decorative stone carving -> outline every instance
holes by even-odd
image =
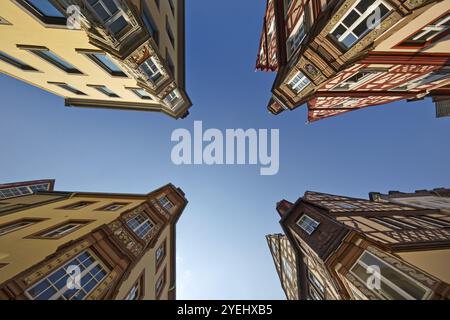
[[[33,284],[52,271],[58,268],[65,263],[89,247],[89,241],[84,241],[67,251],[63,253],[38,269],[23,279],[23,282],[28,286]]]

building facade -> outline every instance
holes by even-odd
[[[275,115],[287,110],[292,110],[306,103],[308,108],[308,121],[311,122],[367,107],[403,100],[413,101],[431,97],[435,103],[438,117],[447,116],[450,93],[450,1],[413,0],[268,0],[256,66],[258,70],[277,72],[268,109]]]
[[[0,299],[61,300],[90,300],[107,299],[130,300],[171,300],[176,298],[176,224],[186,205],[187,201],[182,190],[170,184],[145,195],[43,191],[7,200],[22,201],[22,207],[11,208],[0,213]]]
[[[450,260],[450,213],[436,206],[436,201],[425,200],[434,206],[398,201],[409,197],[392,194],[392,198],[373,193],[370,200],[360,199],[314,192],[306,192],[295,204],[284,200],[276,206],[281,218],[281,225],[295,253],[296,267],[295,273],[299,299],[344,299],[361,300],[382,299],[407,300],[438,299],[450,299],[450,273],[448,267]],[[437,189],[440,193],[419,193],[409,199],[434,196],[448,201],[448,189]]]
[[[107,0],[7,0],[0,2],[0,71],[13,77],[65,98],[65,106],[105,108],[145,111],[158,111],[175,118],[187,117],[191,103],[185,91],[185,13],[184,0]]]
[[[268,243],[270,251],[274,261],[275,267],[284,291],[288,300],[299,300],[297,278],[297,265],[295,252],[286,236],[281,234],[274,234],[272,235],[267,235],[266,239]]]

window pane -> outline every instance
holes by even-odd
[[[116,35],[120,33],[120,32],[128,26],[128,24],[124,17],[122,16],[121,16],[110,25],[109,27],[111,31],[112,32]]]
[[[52,4],[51,4],[49,0],[26,0],[26,1],[39,11],[42,15],[49,17],[65,18],[65,16]]]
[[[97,59],[103,64],[110,70],[113,72],[122,72],[122,71],[107,55],[103,54],[93,54],[93,56]]]
[[[348,27],[348,28],[352,26],[359,17],[360,19],[360,15],[354,10],[352,10],[343,21],[343,24]]]

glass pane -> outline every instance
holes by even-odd
[[[348,28],[354,24],[356,20],[360,18],[360,15],[354,10],[352,10],[343,21],[343,24],[348,27]]]
[[[109,12],[113,15],[119,10],[114,1],[112,0],[102,0],[102,1]]]
[[[361,13],[365,13],[370,6],[374,4],[375,0],[361,0],[357,6],[356,7],[357,10]]]
[[[122,72],[122,71],[107,55],[103,54],[93,54],[93,56],[97,59],[109,69],[110,71],[115,72]]]
[[[51,4],[49,0],[27,0],[27,2],[33,6],[35,8],[43,15],[49,17],[65,18],[65,16],[52,4]]]
[[[123,16],[120,16],[119,18],[112,23],[109,27],[111,31],[112,32],[116,35],[118,34],[129,25]]]
[[[56,295],[56,290],[52,287],[48,289],[37,298],[36,300],[49,300],[55,293]]]
[[[351,34],[349,34],[342,42],[342,43],[345,47],[350,48],[357,40],[357,38]]]

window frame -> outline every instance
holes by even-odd
[[[113,202],[100,208],[95,210],[96,211],[114,212],[121,210],[127,206],[131,204],[130,203],[122,202]],[[120,207],[114,210],[110,210],[109,208],[114,206],[120,206]]]
[[[141,274],[131,288],[128,293],[125,297],[124,300],[129,301],[143,300],[143,299],[145,295],[145,269],[144,269]],[[136,287],[137,287],[136,291],[137,291],[138,295],[137,293],[136,299],[129,299],[131,298],[130,296],[133,292]]]
[[[145,214],[140,213],[131,218],[126,220],[126,224],[127,226],[138,239],[144,240],[152,231],[155,228],[156,224]],[[137,221],[137,226],[134,227],[130,225],[130,222],[137,219],[139,217],[143,217],[144,221],[139,223],[139,221]],[[145,233],[141,235],[142,230],[146,230],[144,229],[140,229],[142,228],[147,224],[145,223],[149,223],[150,227],[149,228]]]
[[[54,25],[59,27],[63,26],[67,26],[67,18],[64,13],[59,10],[52,2],[53,1],[49,0],[47,1],[58,11],[65,17],[63,18],[61,17],[47,16],[32,4],[30,3],[26,0],[15,0],[15,2],[39,20],[46,25],[50,26]]]
[[[23,218],[17,220],[11,221],[0,225],[0,237],[4,236],[9,234],[29,227],[41,222],[48,220],[49,219],[31,218]],[[12,229],[8,229],[5,231],[6,228],[10,228],[16,225],[20,224],[21,223],[28,223],[25,225],[23,225],[19,227],[16,227]]]
[[[87,86],[96,90],[101,93],[106,97],[111,98],[121,98],[120,96],[106,86],[104,85],[87,85]]]
[[[94,201],[78,201],[71,204],[66,205],[62,207],[56,208],[59,210],[80,210],[85,208],[89,206],[98,203]],[[81,207],[75,207],[75,205],[80,204],[82,203],[86,204],[85,205]]]
[[[448,11],[441,15],[432,21],[423,26],[415,32],[409,35],[396,45],[393,47],[402,49],[409,48],[413,49],[416,48],[425,48],[445,37],[450,34],[450,27],[447,28],[438,33],[431,38],[426,40],[422,44],[414,41],[418,41],[411,38],[426,32],[424,29],[434,27],[436,27],[435,23],[442,19],[448,16],[450,20],[450,11]],[[414,44],[405,44],[409,41],[414,42]],[[432,31],[431,29],[427,31]]]
[[[342,23],[355,9],[361,2],[367,0],[358,0],[353,4],[341,18],[333,27],[330,31],[328,35],[342,49],[346,52],[349,50],[372,31],[368,28],[364,32],[359,38],[356,33],[355,35],[354,31],[360,24],[368,19],[375,8],[380,7],[380,5],[384,5],[388,9],[388,13],[381,18],[379,25],[381,25],[384,19],[390,15],[393,10],[392,6],[383,0],[374,0],[374,3],[367,8],[365,12],[358,12],[362,14],[355,20],[351,26],[348,27]],[[339,26],[343,26],[346,30],[343,35],[338,39],[336,36],[332,34]],[[345,45],[343,41],[345,39],[351,34],[357,39],[349,46]],[[339,39],[343,39],[341,42]]]
[[[307,214],[305,213],[300,216],[301,217],[297,220],[296,224],[298,227],[310,236],[315,232],[320,225],[321,223],[310,216]],[[304,221],[307,219],[311,220],[308,222]],[[305,223],[308,225],[303,225],[303,223]],[[312,224],[310,223],[311,221],[312,223]],[[308,228],[310,227],[311,229]],[[303,218],[303,222],[302,220]]]
[[[120,39],[133,27],[128,16],[125,11],[120,4],[120,2],[116,0],[112,0],[118,9],[117,13],[111,14],[109,10],[102,0],[93,0],[97,1],[93,6],[87,0],[86,3],[88,8],[96,17],[108,30],[115,38]],[[121,18],[119,17],[123,17],[127,24],[128,25],[117,33],[114,33],[111,29],[111,25]],[[109,14],[109,18],[104,21],[95,9],[94,6],[98,5],[96,4],[100,4],[103,8]]]
[[[127,87],[126,89],[130,90],[131,91],[138,97],[143,100],[152,101],[153,101],[153,99],[149,93],[143,88],[133,87]],[[141,90],[143,90],[148,96],[141,95],[139,92]]]
[[[155,252],[155,263],[156,269],[155,267],[156,272],[158,272],[165,259],[167,255],[167,242],[166,238],[160,246],[159,246]],[[163,249],[163,253],[158,259],[158,251],[162,248]]]
[[[155,295],[157,300],[159,300],[160,299],[165,288],[167,283],[167,268],[164,268],[164,269],[161,274],[159,278],[158,276],[156,283],[155,281]],[[160,281],[162,283],[159,285]]]
[[[150,57],[147,59],[139,65],[139,69],[147,76],[148,80],[152,82],[153,84],[157,85],[164,77],[161,69],[156,62],[153,57]],[[151,71],[151,75],[145,71],[147,70]]]
[[[71,85],[66,83],[60,82],[48,82],[48,84],[54,85],[66,91],[79,96],[87,96],[87,94],[80,90],[79,90]]]
[[[113,77],[128,78],[128,76],[116,62],[107,54],[103,52],[83,52],[83,53],[87,58],[98,66],[103,70]],[[116,71],[111,69],[103,62],[97,57],[97,55],[101,55],[107,57],[110,61],[112,63],[121,71]]]
[[[362,260],[363,256],[366,254],[371,256],[389,268],[390,268],[420,288],[424,289],[425,292],[421,299],[427,298],[432,292],[431,290],[419,282],[397,268],[391,264],[378,257],[372,253],[366,250],[360,255],[354,264],[350,267],[349,272],[360,282],[366,285],[366,281],[360,278],[353,270],[357,265],[359,265],[367,270],[369,266],[364,262]],[[411,299],[415,300],[416,299],[397,285],[385,277],[381,273],[381,282],[388,286],[398,294],[406,299]],[[382,290],[374,290],[374,294],[382,298],[386,299],[390,299],[389,295],[385,293],[382,293]]]
[[[30,46],[18,45],[17,44],[18,48],[26,50],[38,57],[47,62],[54,67],[65,72],[69,74],[78,75],[83,75],[85,74],[72,64],[59,56],[56,53],[45,47],[36,47]],[[48,53],[62,61],[60,62],[45,53]]]
[[[288,87],[297,95],[310,85],[313,82],[302,72],[304,71],[297,71],[293,77],[287,82]],[[297,78],[299,78],[298,82],[294,84],[293,84]]]
[[[85,260],[81,261],[81,264],[91,258],[93,261],[86,269],[81,272],[81,279],[88,274],[95,268],[99,265],[100,271],[95,275],[93,275],[91,280],[87,284],[94,280],[97,282],[83,298],[82,300],[86,299],[91,294],[95,291],[98,286],[107,278],[111,271],[99,257],[90,250],[88,249],[83,251],[79,254],[69,259],[59,266],[52,272],[41,278],[35,283],[31,286],[25,290],[25,295],[31,300],[38,300],[39,294],[35,298],[30,292],[31,290],[38,286],[46,281],[48,284],[45,290],[40,291],[40,295],[50,288],[56,291],[48,300],[55,300],[63,297],[66,292],[72,290],[68,290],[67,286],[64,286],[59,290],[55,284],[61,281],[66,277],[67,272],[62,276],[56,280],[51,280],[50,278],[59,272],[67,270],[63,269],[71,262],[78,259],[85,254],[88,256]],[[101,272],[106,273],[100,280],[95,276]],[[76,296],[76,294],[72,294],[71,299]],[[76,291],[78,292],[84,289],[84,287]]]
[[[167,195],[164,195],[158,198],[158,202],[162,208],[163,207],[166,210],[170,212],[174,207],[175,209],[175,204],[171,201]],[[164,200],[166,201],[163,201]]]
[[[32,72],[39,72],[38,70],[19,59],[5,52],[0,50],[0,61],[2,61],[23,71]]]
[[[91,223],[95,221],[92,220],[69,220],[50,227],[26,237],[26,239],[32,239],[53,240],[58,240],[72,233],[77,231]],[[48,236],[69,225],[74,225],[75,227],[64,232],[60,233],[56,236]]]

